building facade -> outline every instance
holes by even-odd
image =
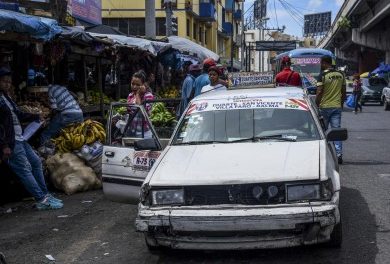
[[[243,0],[172,0],[173,16],[177,18],[177,29],[174,34],[188,39],[207,48],[220,56],[222,61],[225,58],[230,58],[233,37],[234,57],[237,58],[239,44],[237,40],[240,32],[242,18]],[[113,27],[127,35],[138,36],[145,36],[145,1],[137,1],[119,0],[115,1],[107,0],[102,0],[102,10],[103,24]],[[164,6],[164,0],[155,0],[156,20],[156,32],[157,38],[161,38],[165,37],[166,33],[165,21],[166,17]]]

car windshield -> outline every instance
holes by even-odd
[[[300,73],[309,73],[314,77],[318,77],[321,69],[320,68],[320,64],[302,64],[300,65],[296,64],[291,67],[294,71],[296,71]]]
[[[387,86],[387,82],[382,78],[366,78],[362,79],[362,84],[365,86],[369,87],[371,89],[376,89],[373,87],[377,87],[379,89],[384,87]]]
[[[230,143],[235,143],[249,141],[281,140],[286,141],[306,141],[319,139],[319,134],[317,128],[310,111],[290,109],[262,108],[260,109],[241,109],[198,112],[186,115],[180,125],[173,141],[173,145],[184,144]]]
[[[293,63],[291,67],[294,71],[296,71],[300,73],[310,73],[311,76],[315,78],[319,76],[321,69],[320,58],[301,57],[303,58],[294,58],[292,59]]]

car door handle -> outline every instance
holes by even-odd
[[[116,152],[110,151],[106,151],[105,154],[106,157],[114,157],[115,153]]]

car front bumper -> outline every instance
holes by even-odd
[[[381,100],[381,94],[364,94],[362,95],[360,100],[363,102],[381,102],[382,98]]]
[[[287,204],[275,206],[251,206],[233,205],[178,207],[166,207],[162,208],[146,207],[140,204],[136,224],[137,231],[144,232],[149,244],[156,246],[163,246],[181,249],[196,249],[205,250],[209,249],[220,250],[288,247],[320,243],[328,241],[335,225],[341,221],[338,206],[338,192],[336,192],[331,202],[316,202],[301,204]]]

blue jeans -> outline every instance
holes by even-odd
[[[61,130],[61,129],[70,124],[75,123],[83,122],[83,115],[80,111],[79,113],[75,112],[77,113],[59,113],[54,116],[50,121],[49,125],[41,135],[41,145],[45,144],[48,141],[52,138],[57,136]]]
[[[342,109],[340,108],[320,108],[320,112],[324,119],[325,123],[325,129],[328,129],[329,124],[331,128],[340,128],[341,126],[341,121]],[[335,141],[334,143],[336,151],[337,156],[341,156],[342,154],[342,142],[340,141]]]
[[[9,166],[19,178],[26,189],[34,198],[38,201],[42,200],[48,192],[44,178],[41,160],[28,143],[24,141],[16,141],[12,154],[9,159]]]

